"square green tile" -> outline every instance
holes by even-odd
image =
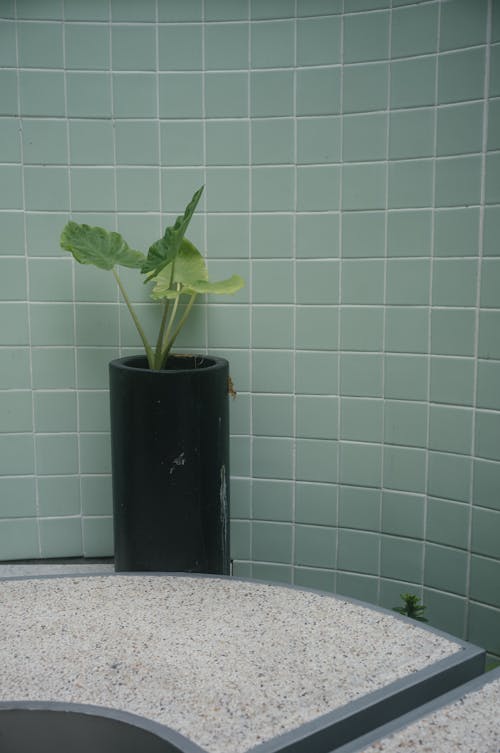
[[[80,435],[79,454],[80,469],[83,474],[109,474],[111,471],[111,445],[109,433],[89,433]]]
[[[393,401],[385,401],[384,422],[384,442],[388,444],[405,446],[406,447],[425,447],[427,442],[427,407],[425,403],[409,402],[401,400]]]
[[[254,395],[252,401],[252,409],[253,431],[254,435],[283,436],[287,437],[291,436],[293,428],[293,400],[291,396],[275,395]]]
[[[36,519],[32,518],[23,520],[8,520],[0,521],[0,548],[2,552],[2,557],[5,561],[21,559],[38,559],[40,556],[40,552],[38,540],[38,523]]]
[[[481,360],[478,362],[477,381],[477,407],[496,410],[500,410],[500,363],[496,361],[485,361]]]
[[[476,305],[478,265],[476,260],[454,259],[435,259],[433,265],[432,292],[432,303],[436,306],[472,306]]]
[[[470,484],[472,468],[471,458],[464,456],[432,451],[429,454],[428,483],[427,493],[431,496],[463,502],[468,502],[470,494]]]
[[[71,120],[69,124],[70,158],[72,165],[109,165],[114,163],[113,130],[111,122],[92,120]]]
[[[338,524],[340,528],[347,528],[358,529],[366,531],[378,531],[380,524],[380,491],[375,489],[351,486],[341,486],[339,490],[339,519]]]
[[[384,446],[384,455],[383,482],[385,488],[400,491],[420,493],[425,491],[426,461],[426,451],[422,449],[408,447]]]
[[[349,443],[342,441],[340,448],[340,483],[358,486],[379,487],[381,482],[382,447],[377,444],[361,444]]]
[[[246,69],[248,65],[248,49],[249,27],[248,23],[236,23],[228,24],[214,23],[206,25],[204,34],[205,44],[205,66],[207,70],[234,69]]]
[[[424,589],[423,598],[423,602],[427,607],[427,614],[432,626],[445,631],[460,638],[465,638],[465,633],[464,629],[466,618],[466,600],[455,595],[449,594],[443,592],[430,589]]]
[[[384,380],[385,378],[384,391],[385,397],[390,399],[405,400],[427,400],[427,382],[428,362],[426,356],[387,355],[385,359]]]
[[[4,433],[15,432],[29,432],[33,430],[32,411],[32,401],[31,394],[27,391],[13,391],[9,390],[0,392],[0,425]]]
[[[252,578],[260,579],[266,581],[274,583],[277,582],[292,583],[293,575],[293,569],[291,566],[280,564],[270,564],[252,563],[251,568],[251,574]]]
[[[155,168],[138,167],[136,168],[118,167],[115,172],[116,186],[116,199],[118,211],[158,211],[160,207],[160,198],[158,188],[159,171]],[[151,154],[147,159],[152,161]]]
[[[490,97],[500,96],[500,74],[498,73],[500,61],[500,44],[491,45],[490,70],[489,93]]]
[[[431,314],[431,354],[441,355],[474,356],[475,327],[475,311],[466,309],[434,309]]]
[[[252,499],[251,494],[252,484],[249,479],[233,478],[231,480],[231,519],[251,519],[251,514]],[[258,482],[265,484],[266,482]],[[280,482],[272,482],[276,483]]]
[[[206,125],[206,154],[207,164],[212,165],[244,165],[248,163],[249,149],[249,132],[247,123],[240,121],[233,121],[227,122],[221,120],[217,121],[209,121]]]
[[[455,549],[428,543],[425,547],[424,582],[425,586],[442,590],[460,595],[465,595],[467,590],[467,563],[468,557],[467,552]]]
[[[334,592],[334,575],[332,571],[328,570],[324,570],[305,567],[294,567],[294,577],[293,581],[294,585],[305,588],[310,588],[328,592]]]
[[[202,55],[202,26],[197,24],[172,24],[158,27],[158,51],[159,69],[163,71],[188,70],[201,70],[203,66]],[[131,42],[125,37],[122,44],[123,56],[123,65],[133,70],[141,70],[145,66],[155,68],[155,27],[146,27],[141,37],[136,41],[134,36],[132,48],[134,52],[129,63],[126,56],[127,50],[131,50]],[[213,48],[209,45],[207,54],[212,58],[213,54]],[[210,37],[211,27],[207,25],[207,42]],[[135,35],[136,27],[131,27],[130,31]],[[135,64],[135,57],[139,57],[139,64]],[[115,43],[113,38],[113,54],[115,49]],[[151,33],[152,39],[148,39]]]
[[[498,341],[498,328],[500,324],[500,313],[495,311],[481,311],[479,315],[479,339],[478,354],[480,358],[491,358],[500,359],[500,344]]]
[[[294,162],[294,123],[292,119],[271,118],[273,119],[261,119],[253,120],[251,127],[252,164],[290,164]],[[229,150],[232,145],[229,140]],[[225,142],[220,143],[223,148]]]
[[[68,153],[66,125],[63,121],[50,121],[39,119],[24,119],[22,123],[23,156],[25,164],[66,164],[68,159]]]
[[[379,559],[380,539],[379,535],[367,532],[339,530],[338,553],[338,566],[340,570],[362,573],[373,575],[377,575],[379,571]]]
[[[296,496],[295,501],[295,522],[313,525],[335,526],[337,520],[337,494],[336,487],[330,484],[326,484],[305,482],[296,482],[295,487]]]
[[[250,14],[251,18],[261,20],[292,16],[294,11],[294,0],[251,0],[250,9]],[[242,9],[241,13],[245,7],[245,3],[241,3]]]
[[[98,117],[109,118],[112,112],[111,91],[112,84],[110,72],[75,72],[66,73],[67,97],[67,109],[69,117]],[[59,81],[52,82],[59,87]],[[25,114],[34,114],[29,111]],[[46,114],[44,111],[38,114]]]
[[[382,507],[381,528],[383,533],[398,536],[414,538],[418,539],[423,538],[424,532],[424,516],[425,510],[424,497],[416,495],[397,492],[383,491],[382,496]]]
[[[28,310],[26,304],[17,302],[2,302],[0,306],[0,342],[2,346],[7,345],[28,345],[30,340],[29,333]]]
[[[109,66],[110,31],[105,25],[74,23],[64,23],[65,67],[74,70],[106,70]],[[115,27],[112,32],[114,40],[115,32]],[[135,48],[131,47],[129,53]],[[142,30],[138,29],[139,35]]]
[[[0,240],[0,254],[17,255],[24,255],[24,222],[25,216],[28,221],[30,216],[20,212],[2,212],[2,225],[3,231]]]
[[[487,146],[488,150],[496,150],[500,149],[500,99],[492,99],[488,105],[488,139]]]
[[[333,304],[338,303],[339,293],[339,266],[338,261],[323,260],[311,261],[298,261],[296,264],[296,302],[299,304]],[[274,287],[276,287],[276,282],[274,282]],[[272,278],[276,280],[276,276]]]
[[[421,308],[414,308],[403,306],[395,306],[386,310],[386,324],[385,347],[386,351],[390,352],[413,353],[428,353],[428,334],[429,326],[427,309]]]
[[[391,57],[407,57],[437,52],[438,18],[439,7],[435,5],[421,5],[417,4],[393,10],[391,29]]]
[[[254,259],[265,258],[288,257],[292,257],[293,237],[293,223],[291,215],[269,214],[253,214],[251,218],[251,241],[252,245],[251,256]]]
[[[391,305],[425,305],[429,304],[430,286],[430,261],[426,259],[421,260],[407,259],[392,259],[387,262],[387,275],[386,302]]]
[[[495,412],[477,411],[475,428],[476,432],[475,451],[477,456],[487,459],[496,460],[500,460],[500,447],[498,441],[500,426],[500,414]]]
[[[471,560],[470,585],[470,595],[472,599],[494,606],[500,607],[500,592],[499,588],[500,580],[500,561],[476,556],[472,555]]]
[[[118,311],[116,307],[102,304],[77,304],[76,309],[76,338],[78,345],[90,346],[109,345],[115,345],[118,341]]]
[[[214,258],[247,258],[249,254],[249,218],[244,216],[220,215],[209,215],[207,218],[207,242],[209,255]]]
[[[252,485],[252,515],[253,519],[291,522],[293,514],[293,484],[289,482],[255,479]]]
[[[457,358],[446,358],[432,357],[431,361],[430,394],[431,402],[464,405],[472,405],[474,386],[474,361]]]
[[[461,549],[467,549],[470,523],[470,509],[468,505],[437,499],[430,497],[428,500],[426,526],[426,539],[432,542],[449,546]]]
[[[80,391],[78,404],[79,420],[79,430],[83,432],[109,431],[109,395],[108,391]]]
[[[2,167],[2,173],[0,177],[0,209],[22,209],[23,201],[23,192],[21,167],[17,165],[6,165]],[[34,186],[30,182],[25,186],[26,196],[26,201],[30,203],[30,208],[48,208],[44,206],[37,207],[32,204],[45,204],[48,199],[42,200],[37,191],[38,186]],[[31,177],[27,171],[35,168],[26,168],[26,178],[31,181]]]
[[[315,117],[297,119],[297,160],[299,164],[315,164],[334,163],[340,161],[340,133],[341,129],[339,117]],[[274,151],[276,156],[274,161],[279,161],[280,150],[277,146]]]
[[[382,164],[372,164],[366,165],[348,164],[343,167],[342,180],[342,210],[371,210],[384,208],[386,199],[386,166]]]
[[[293,115],[294,85],[293,71],[285,70],[277,70],[275,71],[252,71],[250,75],[250,110],[253,117],[280,116],[289,116]],[[226,91],[223,96],[228,96]]]
[[[385,272],[383,260],[370,260],[366,259],[362,261],[356,260],[345,260],[342,264],[342,304],[382,304],[384,297],[384,284]]]
[[[231,472],[233,476],[242,477],[247,477],[251,476],[251,465],[250,460],[251,454],[249,437],[243,437],[231,436]]]
[[[5,2],[2,8],[2,20],[0,20],[0,33],[2,37],[2,49],[0,52],[0,65],[4,68],[16,68],[17,61],[15,25],[8,22],[14,18],[14,5],[12,1],[10,10]]]
[[[71,179],[72,205],[75,211],[103,210],[112,211],[115,209],[115,178],[112,168],[85,168],[75,167],[70,170]]]
[[[293,315],[292,308],[288,306],[278,307],[272,307],[260,306],[253,309],[252,317],[252,346],[256,348],[291,348],[293,339]]]
[[[481,156],[467,156],[465,157],[454,157],[443,159],[438,159],[436,163],[436,205],[440,207],[476,204],[480,203],[481,187]]]
[[[339,256],[339,215],[332,213],[313,213],[309,214],[295,214],[296,241],[296,258],[324,258],[331,259]],[[291,255],[292,241],[287,227],[286,236],[275,243],[273,249],[273,255]],[[280,222],[289,221],[289,217],[279,217]],[[287,254],[280,248],[286,242]]]
[[[433,201],[433,164],[431,160],[419,160],[399,161],[390,163],[388,173],[388,200],[390,208],[414,208],[431,206]]]
[[[33,388],[64,388],[75,388],[75,373],[74,352],[72,348],[46,348],[40,349],[34,348],[32,352]],[[12,372],[12,376],[16,375],[16,382],[21,383],[26,374],[26,362],[24,352],[15,350],[7,362],[7,368]],[[6,356],[10,354],[6,350]]]
[[[58,346],[67,345],[73,345],[74,339],[73,308],[71,304],[61,303],[57,307],[52,304],[46,303],[30,305],[31,339],[32,344],[36,346],[41,345],[54,345]]]
[[[41,24],[28,21],[18,25],[17,32],[19,68],[50,68],[54,69],[63,67],[63,48],[62,25],[58,23],[47,23]]]
[[[254,522],[252,525],[252,558],[254,561],[271,562],[281,562],[288,565],[291,561],[292,551],[292,540],[293,530],[290,525],[282,523],[260,522]]]
[[[342,255],[347,258],[385,257],[385,215],[384,211],[372,212],[355,211],[357,212],[344,212],[342,216]]]
[[[108,348],[100,347],[98,348],[86,347],[77,349],[77,384],[79,388],[88,389],[107,389],[109,380],[108,371],[109,361],[119,357],[118,348]]]
[[[341,72],[339,67],[328,68],[296,69],[296,112],[297,116],[306,115],[333,115],[340,112]],[[284,109],[285,105],[281,104],[286,97],[287,108],[291,106],[290,97],[290,85],[288,81],[281,80],[279,85],[285,87],[281,94],[276,93],[277,99],[275,100],[269,97],[267,106],[268,110],[265,114],[281,114],[279,108]],[[268,112],[276,100],[277,112]],[[274,77],[278,77],[278,72],[273,72]],[[278,87],[277,79],[273,86]],[[281,72],[280,76],[284,76],[285,72]],[[292,72],[287,72],[288,77]]]
[[[296,171],[297,189],[297,211],[334,211],[339,209],[340,193],[340,171],[337,165],[322,165],[320,166],[299,166]],[[283,188],[279,185],[272,186],[272,190],[286,190],[286,203],[282,202],[275,208],[292,209],[293,201],[290,195],[290,180]],[[272,208],[276,202],[264,195],[267,202],[267,206]]]
[[[251,560],[251,525],[250,521],[239,521],[231,520],[230,525],[230,553],[231,559],[244,560]]]
[[[298,349],[309,350],[327,350],[337,347],[338,313],[337,308],[332,306],[299,306],[296,310],[296,323],[295,344]]]
[[[112,499],[111,476],[84,476],[81,480],[81,489],[82,511],[83,515],[111,515],[112,509]]]
[[[296,439],[296,469],[295,473],[297,480],[304,481],[331,483],[337,482],[337,463],[338,443],[333,440],[324,439],[320,440],[312,439]]]
[[[252,363],[253,367],[252,376],[252,388],[254,392],[265,392],[288,393],[292,392],[292,356],[291,352],[283,350],[253,350],[253,354]]]
[[[84,518],[82,522],[83,530],[84,557],[108,557],[113,555],[113,522],[111,517],[94,517]]]
[[[252,294],[254,303],[262,304],[267,303],[284,304],[293,302],[293,269],[292,262],[287,260],[255,260],[252,266]]]
[[[250,45],[251,65],[252,69],[291,67],[294,62],[294,47],[295,43],[294,32],[294,24],[292,20],[287,20],[262,21],[264,22],[252,25],[251,41]],[[247,67],[247,59],[245,59],[238,67]],[[246,48],[243,53],[247,54]]]
[[[24,168],[24,179],[26,208],[30,210],[50,210],[60,211],[69,208],[69,197],[68,172],[66,168],[60,167],[33,166]],[[15,191],[15,182],[12,189]],[[4,167],[4,172],[8,169]]]
[[[390,103],[393,109],[432,106],[435,102],[436,56],[427,56],[412,59],[395,61],[391,63]]]
[[[329,568],[333,568],[335,563],[336,555],[336,542],[337,534],[335,528],[328,528],[320,526],[316,526],[296,525],[294,530],[295,536],[295,564],[303,566]]]
[[[433,108],[418,108],[411,110],[395,111],[390,114],[389,153],[389,159],[401,159],[431,157],[434,151],[434,121],[435,117]]]
[[[486,161],[486,202],[490,204],[493,203],[500,203],[500,180],[498,176],[500,165],[500,157],[499,153],[487,154]]]
[[[66,21],[109,21],[109,7],[103,6],[100,0],[87,0],[83,8],[78,0],[65,0],[64,5],[64,17]],[[44,4],[44,8],[48,7]]]
[[[298,437],[314,439],[336,439],[338,435],[338,403],[337,398],[325,396],[296,396],[296,434]]]
[[[353,441],[370,442],[382,442],[382,426],[383,404],[381,400],[376,400],[364,398],[351,398],[343,397],[340,404],[341,414],[340,435],[341,439]]]
[[[297,62],[298,66],[317,65],[333,65],[341,62],[341,37],[342,33],[341,20],[338,16],[327,16],[323,18],[300,19],[296,22],[297,28]],[[276,38],[272,36],[269,40],[272,45],[276,44]]]
[[[340,346],[342,350],[377,351],[381,351],[383,347],[384,313],[382,307],[353,307],[342,308],[340,316]]]
[[[248,115],[248,72],[207,72],[205,76],[205,113],[207,117],[243,117]],[[182,98],[182,90],[177,88],[177,97],[185,109],[189,108],[189,98]],[[199,79],[196,77],[196,96],[199,96],[198,83]],[[175,117],[174,111],[170,108],[171,116]],[[178,84],[183,83],[180,78]],[[168,96],[167,90],[164,96]]]
[[[294,172],[292,166],[260,166],[252,168],[252,191],[251,196],[253,211],[292,211],[294,202]]]
[[[78,556],[82,555],[82,525],[80,517],[68,518],[46,519],[40,521],[40,533],[41,553],[43,558]]]
[[[431,406],[430,413],[430,425],[429,448],[433,450],[463,454],[470,454],[472,445],[472,412],[466,408],[456,408],[441,406]]]
[[[389,65],[384,62],[376,63],[365,63],[343,66],[343,113],[366,112],[378,110],[385,110],[387,106],[388,94]]]
[[[35,479],[27,477],[19,476],[20,477],[0,478],[0,493],[2,501],[0,506],[1,518],[19,518],[36,517],[36,494]]]
[[[159,160],[158,133],[157,124],[152,122],[137,122],[119,121],[115,123],[116,155],[116,163],[119,165],[157,165]],[[141,209],[140,205],[132,208]]]
[[[435,214],[435,255],[440,256],[471,256],[477,253],[479,237],[479,212],[477,208],[462,207],[437,210]]]
[[[18,257],[16,258],[0,258],[0,297],[2,301],[15,301],[25,299],[27,294],[26,269],[26,264],[24,259]]]
[[[500,617],[500,610],[472,602],[470,606],[469,613],[467,640],[484,647],[490,652],[500,656],[500,639],[498,629],[498,624]]]
[[[114,117],[119,118],[149,117],[153,118],[157,117],[157,78],[155,74],[146,72],[135,73],[131,72],[113,74],[113,99]],[[160,113],[162,114],[162,94],[160,90]]]
[[[228,3],[227,0],[206,0],[204,12],[204,17],[206,21],[217,21],[244,20],[248,18],[249,10],[245,3]],[[197,0],[188,6],[184,11],[186,15],[189,9],[193,15],[193,21],[195,9],[197,9],[197,20],[201,20],[202,16],[202,5],[201,0]],[[179,14],[182,8],[174,6],[173,12]],[[184,18],[183,16],[177,20],[190,20],[188,17]]]
[[[18,85],[17,74],[15,70],[0,70],[0,85],[2,89],[2,102],[0,105],[0,114],[11,116],[18,114]],[[26,109],[32,106],[30,99],[31,94],[36,92],[36,88],[33,84],[32,72],[24,72],[23,79],[19,79],[23,81],[23,99],[24,101],[23,108]],[[64,89],[59,93],[62,94],[62,100],[64,100]],[[45,72],[37,75],[46,76]],[[65,105],[59,100],[59,105]],[[59,83],[63,83],[61,78]]]
[[[366,114],[346,115],[343,119],[343,149],[342,156],[344,162],[351,162],[381,160],[387,159],[387,116],[384,112],[375,114]]]
[[[35,427],[37,432],[75,432],[77,429],[77,410],[76,393],[72,391],[58,391],[53,390],[46,392],[34,392],[34,405]]]
[[[159,95],[159,118],[194,118],[198,119],[202,117],[203,111],[202,77],[200,73],[191,72],[183,73],[172,72],[160,74],[158,83]],[[150,115],[151,106],[149,104],[147,109],[144,115]],[[128,96],[134,96],[134,92],[131,86]]]
[[[339,572],[337,575],[337,584],[336,593],[343,594],[352,598],[356,598],[369,603],[378,603],[378,582],[377,578],[361,575]]]
[[[468,100],[482,99],[483,95],[485,70],[485,47],[456,51],[440,57],[438,80],[438,104],[445,104],[455,102],[464,102]]]
[[[445,4],[441,10],[440,37],[440,50],[449,50],[482,44],[486,43],[487,27],[488,4],[486,0],[478,0],[472,4],[460,0],[453,3]]]
[[[298,351],[295,356],[295,390],[297,394],[324,395],[335,395],[338,390],[338,357],[336,353],[330,352],[302,352]]]
[[[412,540],[389,536],[381,536],[381,576],[388,578],[413,582],[421,582],[422,578],[423,554],[423,543]]]
[[[370,12],[358,14],[346,14],[344,18],[343,41],[343,63],[357,63],[369,61],[379,61],[389,57],[389,12]]]
[[[43,477],[39,478],[37,483],[38,489],[38,499],[39,511],[41,516],[60,516],[79,515],[81,510],[80,503],[80,486],[78,476],[60,476],[58,477]]]
[[[206,199],[208,211],[213,212],[221,211],[226,212],[243,212],[248,210],[249,200],[249,180],[248,169],[236,167],[235,168],[213,167],[207,169],[206,186]],[[195,185],[201,185],[198,179]],[[193,184],[192,178],[189,183]]]
[[[437,125],[437,156],[455,155],[479,152],[482,150],[483,114],[483,103],[467,103],[438,108]]]
[[[41,475],[70,475],[78,472],[78,444],[76,434],[55,434],[51,435],[38,435],[35,440],[37,465],[37,473]]]
[[[291,439],[270,437],[255,437],[253,444],[253,474],[258,477],[265,478],[290,479],[292,472],[292,444]]]
[[[376,354],[352,353],[342,355],[340,362],[340,391],[342,395],[347,396],[372,397],[381,397],[383,393],[383,356]]]
[[[432,214],[431,210],[399,210],[388,212],[388,256],[430,256],[431,244]]]

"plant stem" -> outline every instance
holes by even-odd
[[[168,341],[162,354],[161,363],[161,368],[163,367],[166,361],[175,341],[185,322],[191,310],[197,295],[195,291],[191,296],[191,297],[181,318],[174,332]],[[167,335],[169,334],[170,326],[173,322],[173,316],[172,316],[168,327]],[[179,298],[177,298],[176,303],[178,302]]]
[[[170,304],[170,299],[166,299],[159,331],[155,350],[154,361],[154,365],[155,369],[161,369],[161,360],[162,350],[164,339],[165,330],[167,319],[168,312]]]
[[[154,360],[154,355],[151,347],[147,339],[143,329],[138,319],[134,310],[119,276],[115,268],[113,267],[112,271],[120,290],[122,296],[125,302],[144,346],[148,362],[149,368],[153,369],[155,367]]]

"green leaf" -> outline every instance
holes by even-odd
[[[79,263],[96,265],[100,269],[111,270],[116,264],[132,268],[140,268],[145,260],[145,256],[141,252],[131,249],[119,233],[107,231],[100,227],[94,227],[84,224],[79,224],[71,221],[67,223],[62,232],[60,242],[61,247],[70,252]]]
[[[231,277],[220,281],[212,282],[205,280],[199,280],[189,286],[189,290],[185,290],[184,292],[191,292],[213,294],[233,294],[242,288],[245,284],[243,279],[238,275],[232,275]]]
[[[175,261],[180,249],[187,228],[202,194],[204,186],[196,191],[186,208],[183,215],[178,217],[173,225],[166,228],[163,238],[155,242],[149,249],[147,258],[141,268],[141,272],[148,275],[146,282],[157,276],[170,262]]]
[[[165,298],[175,298],[179,293],[190,292],[184,288],[200,280],[207,280],[208,274],[205,262],[201,254],[191,242],[184,238],[182,242],[175,262],[173,279],[171,281],[171,268],[170,261],[155,278],[155,286],[151,294],[153,298],[157,300]]]

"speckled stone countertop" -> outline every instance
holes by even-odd
[[[412,751],[412,753],[426,753],[430,750],[434,753],[498,753],[500,749],[500,677],[497,673],[498,679],[488,682],[481,688],[466,694],[461,698],[406,726],[400,730],[366,747],[358,747],[359,753],[398,753]]]
[[[212,753],[242,753],[250,748],[462,650],[462,645],[396,617],[331,596],[276,585],[231,579],[146,575],[103,575],[0,580],[0,657],[1,677],[0,700],[37,700],[92,704],[131,712],[169,726]]]

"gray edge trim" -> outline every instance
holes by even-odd
[[[69,712],[121,722],[149,733],[175,746],[185,753],[207,753],[204,749],[173,729],[142,716],[126,711],[88,704],[48,701],[1,701],[0,706],[0,721],[2,711],[10,711],[25,710],[59,712]]]
[[[334,749],[336,753],[361,753],[366,747],[403,729],[418,720],[422,720],[428,715],[460,700],[466,695],[481,689],[489,683],[500,679],[500,667],[484,674],[434,699],[390,722],[338,748]]]
[[[329,753],[400,717],[449,691],[461,686],[484,672],[486,653],[484,649],[418,621],[418,627],[455,643],[462,649],[438,662],[346,704],[342,707],[303,724],[291,731],[248,749],[248,753]],[[291,584],[248,578],[198,573],[166,572],[123,572],[53,574],[0,577],[0,580],[31,580],[35,579],[113,577],[119,576],[148,577],[186,577],[196,579],[221,579],[272,586],[313,593],[321,596],[351,603],[392,617],[415,626],[415,621],[388,609],[367,603],[357,599],[312,588],[299,587]],[[184,753],[194,753],[191,749],[186,749]]]

